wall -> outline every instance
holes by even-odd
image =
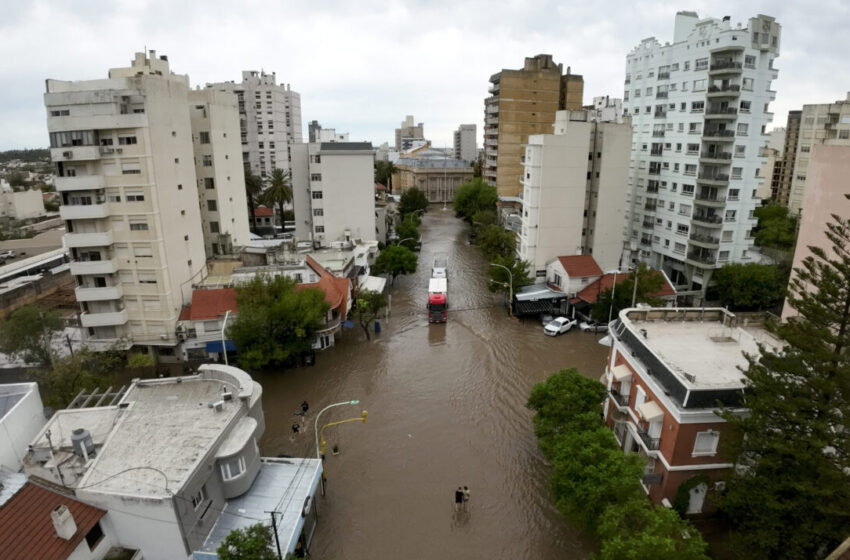
[[[20,470],[29,445],[46,423],[43,408],[37,383],[20,383],[14,384],[0,385],[0,394],[11,394],[21,392],[27,393],[21,400],[16,403],[0,421],[0,466],[15,471]]]
[[[346,230],[350,231],[352,239],[376,240],[374,186],[374,156],[371,150],[346,152],[330,150],[321,152],[321,188],[323,192],[324,223],[325,229],[324,236],[325,242],[344,240],[344,234]]]
[[[292,154],[291,169],[293,197],[293,205],[295,217],[295,239],[303,241],[312,240],[312,204],[309,179],[309,144],[303,143],[292,144],[291,149]]]
[[[586,242],[590,252],[603,271],[618,268],[623,250],[624,240],[621,225],[627,213],[627,188],[630,166],[632,131],[631,124],[597,123],[595,132],[597,153],[601,152],[601,159],[595,157],[591,189],[598,195],[590,201],[591,210],[588,219]],[[594,177],[598,171],[599,178]]]

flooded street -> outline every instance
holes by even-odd
[[[574,366],[590,378],[600,377],[608,349],[598,344],[600,336],[576,331],[554,338],[544,336],[539,322],[510,320],[501,296],[488,292],[485,264],[477,248],[467,245],[466,225],[436,206],[424,217],[418,272],[398,279],[392,289],[392,309],[388,320],[381,320],[382,332],[368,342],[359,326],[344,332],[338,346],[317,356],[317,366],[254,376],[263,385],[266,432],[260,446],[263,455],[315,456],[313,422],[318,411],[329,403],[359,399],[360,405],[335,407],[322,416],[321,423],[355,417],[368,409],[368,423],[355,422],[327,429],[327,496],[319,502],[319,522],[310,552],[314,560],[408,559],[587,559],[594,543],[564,520],[552,503],[547,467],[534,439],[530,411],[524,407],[531,387],[555,370]],[[425,306],[430,269],[435,253],[449,254],[448,323],[428,325]],[[290,441],[293,414],[305,398],[311,406],[304,432]],[[457,485],[469,485],[471,492],[469,513],[454,514],[452,502]],[[329,450],[337,443],[341,453],[334,457]]]

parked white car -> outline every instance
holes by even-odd
[[[608,331],[608,324],[591,321],[584,321],[579,324],[580,330],[586,332],[600,333]]]
[[[567,332],[577,324],[577,320],[564,317],[558,317],[547,324],[544,328],[544,334],[551,336],[556,336]]]

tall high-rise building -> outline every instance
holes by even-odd
[[[455,159],[468,162],[472,162],[476,160],[478,155],[476,132],[476,124],[461,124],[457,130],[453,133],[454,141],[453,146]]]
[[[807,172],[811,158],[811,153],[815,145],[850,146],[850,92],[845,99],[832,103],[804,105],[802,111],[789,111],[788,131],[786,135],[785,152],[787,156],[783,186],[786,187],[777,199],[778,203],[788,206],[790,214],[796,215],[801,211],[807,186]],[[790,138],[792,125],[794,129],[794,136]]]
[[[278,84],[274,73],[251,71],[242,71],[242,83],[228,82],[207,84],[207,87],[237,94],[241,128],[242,160],[245,168],[262,177],[270,177],[273,170],[277,168],[289,170],[291,161],[290,144],[303,142],[300,94],[291,90],[290,84]]]
[[[624,106],[632,118],[634,130],[630,184],[630,213],[626,228],[633,263],[642,261],[662,270],[683,290],[703,291],[708,284],[713,270],[730,262],[748,262],[753,242],[752,228],[757,224],[752,212],[759,203],[756,192],[762,180],[757,174],[763,162],[761,150],[766,141],[765,128],[772,119],[768,104],[776,97],[770,86],[778,74],[773,61],[779,54],[780,26],[772,17],[761,15],[751,18],[747,26],[730,24],[729,17],[700,19],[695,12],[680,12],[676,15],[673,42],[663,44],[653,37],[642,41],[627,57]]]
[[[299,240],[312,240],[315,246],[325,247],[332,246],[336,242],[346,242],[354,239],[377,240],[375,205],[374,159],[375,153],[370,142],[295,143],[292,147],[292,172],[293,202],[296,226],[295,236]]]
[[[203,280],[206,269],[203,231],[193,145],[192,103],[201,104],[190,92],[188,76],[171,73],[166,56],[138,52],[129,67],[110,69],[108,79],[85,81],[47,80],[45,100],[52,158],[56,167],[55,185],[62,198],[60,213],[66,224],[64,242],[71,252],[71,272],[77,280],[76,297],[81,309],[80,321],[89,344],[103,349],[117,343],[146,347],[164,357],[173,356],[177,340],[175,328],[181,308],[190,302],[193,281]],[[238,129],[212,126],[208,127],[210,143],[218,133],[237,134]],[[211,157],[228,156],[238,161],[239,152],[215,151]],[[229,185],[218,183],[219,199],[232,195],[220,191]],[[244,186],[234,186],[234,191],[244,192]]]
[[[546,265],[559,256],[591,254],[604,270],[618,268],[623,251],[623,241],[620,223],[626,212],[626,185],[628,181],[632,134],[631,123],[618,117],[620,122],[599,122],[594,110],[565,111],[557,111],[553,134],[530,135],[524,152],[523,203],[522,224],[519,238],[518,251],[520,259],[530,262],[531,271],[538,282],[546,281]]]
[[[773,201],[784,206],[788,206],[791,189],[791,183],[793,176],[794,163],[797,152],[797,147],[799,139],[802,111],[798,110],[791,110],[788,114],[785,130],[784,143],[780,154],[776,155],[781,161],[779,177],[777,188],[775,193],[771,192]]]
[[[411,149],[415,140],[424,140],[424,127],[423,123],[414,124],[414,117],[411,115],[407,115],[399,128],[395,129],[395,145],[397,150],[404,151]]]
[[[317,120],[312,120],[308,125],[308,141],[312,143],[318,141],[318,133],[322,128]]]
[[[578,110],[582,109],[583,77],[570,73],[570,67],[564,76],[562,64],[556,64],[551,55],[541,54],[534,57],[527,57],[523,68],[518,70],[504,69],[490,78],[490,96],[485,99],[484,161],[483,176],[486,181],[497,187],[500,196],[515,196],[522,192],[522,155],[530,134],[550,134],[557,110]]]

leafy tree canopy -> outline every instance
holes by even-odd
[[[221,560],[277,560],[277,555],[274,549],[273,536],[271,528],[261,523],[257,523],[242,529],[237,529],[231,532],[222,542],[216,552]]]
[[[388,187],[388,191],[392,192],[392,180],[393,174],[397,172],[397,169],[393,162],[387,161],[377,161],[375,164],[375,179],[376,183],[381,183]]]
[[[771,309],[782,303],[788,278],[786,270],[779,266],[750,263],[745,264],[733,263],[725,266],[715,271],[712,277],[714,285],[712,291],[716,292],[722,306],[727,306],[731,309],[745,311]]]
[[[285,211],[285,205],[291,202],[293,196],[290,172],[279,169],[273,169],[268,186],[260,197],[260,201],[270,207],[277,206],[278,214],[282,221]]]
[[[479,227],[498,224],[498,217],[496,211],[492,209],[484,209],[476,212],[472,217],[473,224]]]
[[[39,371],[35,376],[40,388],[44,404],[55,409],[65,408],[76,395],[82,390],[104,390],[110,386],[115,385],[116,373],[125,363],[125,359],[122,353],[117,351],[95,352],[85,348],[74,351],[73,356],[67,356],[55,360],[52,368]]]
[[[476,238],[476,245],[478,245],[486,259],[490,261],[494,261],[499,257],[512,257],[516,252],[516,236],[514,232],[505,229],[497,225],[488,225],[481,228]]]
[[[492,263],[506,267],[511,273],[500,267],[494,266],[487,267],[491,281],[488,286],[491,292],[508,292],[512,281],[513,291],[516,292],[519,288],[532,284],[532,279],[529,274],[530,264],[526,261],[517,260],[512,256],[507,257],[497,257]]]
[[[392,245],[387,247],[380,253],[372,267],[373,274],[390,274],[393,280],[399,275],[404,274],[408,274],[416,271],[418,259],[416,254],[405,246],[396,245]]]
[[[324,293],[318,289],[295,289],[295,280],[280,276],[273,277],[257,276],[248,283],[237,287],[237,301],[240,311],[228,328],[228,336],[237,346],[239,364],[248,369],[285,365],[310,349],[316,332],[324,321],[328,308]]]
[[[399,212],[402,216],[406,216],[415,212],[422,211],[427,211],[429,204],[425,193],[416,187],[410,187],[401,194],[399,206]]]
[[[375,321],[388,304],[387,293],[364,290],[359,293],[356,299],[354,314],[369,341],[371,338],[369,328]]]
[[[787,207],[775,204],[755,208],[754,215],[758,220],[758,225],[755,232],[755,242],[758,246],[790,251],[794,249],[796,243],[797,229],[797,219],[789,215]]]
[[[397,226],[396,231],[399,241],[403,241],[402,245],[410,249],[413,249],[417,243],[420,237],[419,231],[418,230],[419,220],[417,216],[413,214],[408,214]]]
[[[637,269],[630,272],[625,280],[619,281],[623,274],[618,274],[618,282],[615,288],[603,290],[599,295],[591,308],[591,318],[597,321],[607,322],[609,315],[615,319],[621,310],[632,306],[635,284],[635,276],[637,276],[637,293],[634,304],[645,303],[655,306],[661,305],[663,301],[655,296],[664,286],[665,280],[661,272],[652,269],[642,262]]]
[[[456,190],[453,200],[453,205],[457,215],[471,221],[476,213],[483,210],[491,210],[495,212],[498,195],[497,189],[490,185],[480,178],[476,178],[471,181],[463,184]]]
[[[51,366],[55,358],[54,342],[63,327],[63,321],[56,311],[42,308],[35,305],[26,305],[12,312],[0,325],[0,351],[26,363],[46,367]]]

